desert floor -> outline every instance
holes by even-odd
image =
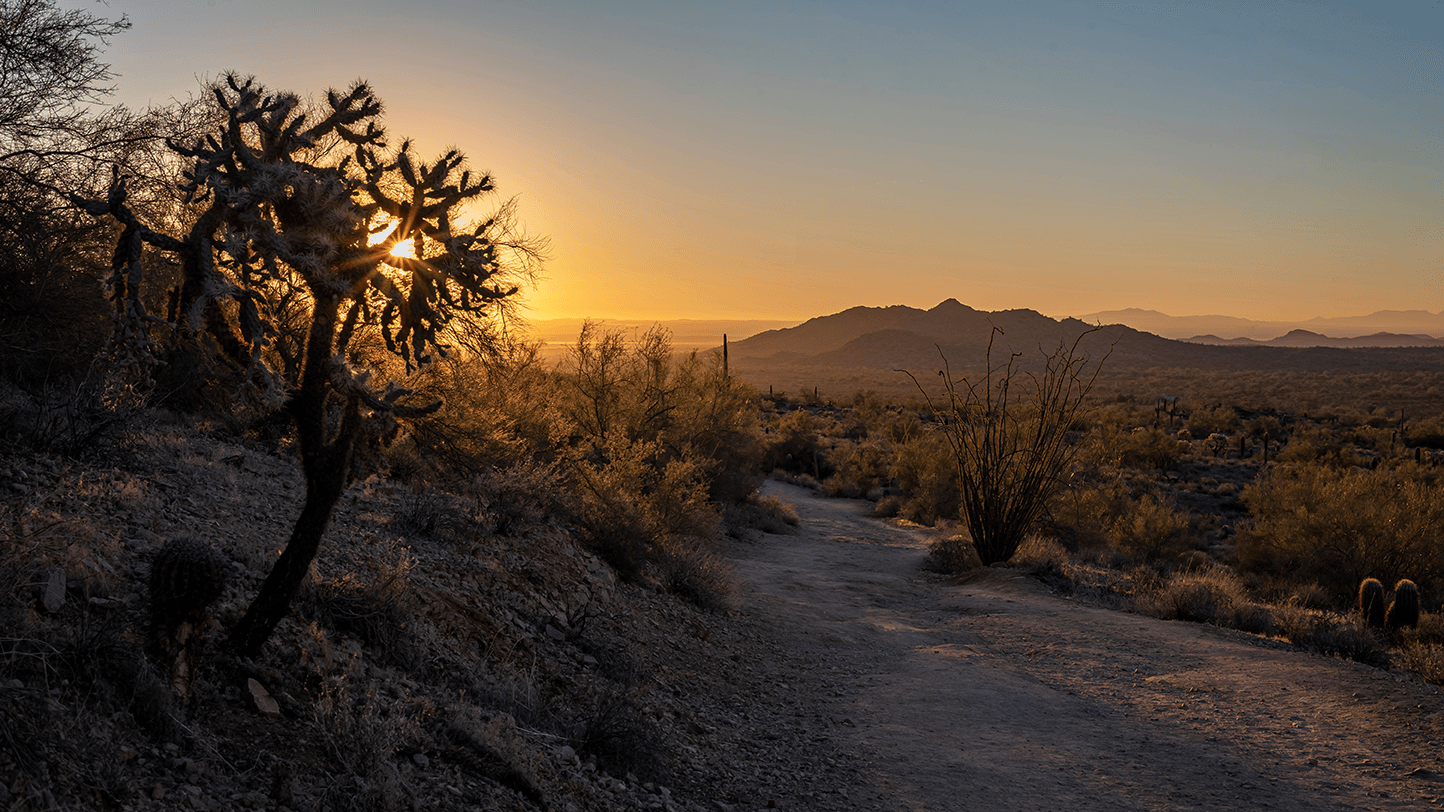
[[[1166,621],[1080,604],[1016,573],[995,569],[952,580],[922,570],[926,538],[917,530],[889,525],[866,514],[871,503],[822,498],[805,489],[774,482],[766,488],[793,503],[801,519],[800,534],[774,537],[734,550],[739,573],[747,582],[744,614],[768,632],[797,671],[767,670],[775,683],[760,704],[799,703],[822,710],[812,720],[837,755],[851,766],[812,798],[821,809],[944,810],[1428,809],[1439,805],[1444,789],[1438,742],[1444,739],[1444,702],[1437,689],[1396,673],[1309,654],[1275,641],[1209,626]]]

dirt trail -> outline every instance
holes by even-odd
[[[867,516],[868,503],[820,498],[808,490],[772,482],[768,489],[793,503],[802,520],[800,535],[775,537],[739,552],[737,566],[749,585],[748,611],[765,620],[789,650],[818,664],[792,687],[823,697],[839,745],[864,767],[844,787],[854,808],[889,810],[1227,810],[1438,809],[1444,794],[1444,772],[1437,743],[1444,740],[1444,700],[1436,689],[1388,672],[1308,654],[1268,640],[1207,626],[1159,620],[1076,604],[1008,570],[986,570],[967,582],[922,572],[923,537]]]

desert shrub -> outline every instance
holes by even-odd
[[[1437,685],[1444,685],[1444,615],[1436,613],[1421,614],[1417,627],[1398,629],[1392,637],[1396,647],[1394,659],[1395,664],[1415,673],[1426,682]]]
[[[322,799],[323,808],[339,810],[391,810],[401,808],[405,797],[400,773],[393,757],[404,746],[421,740],[423,723],[433,712],[428,702],[406,698],[399,702],[380,695],[374,690],[352,691],[344,680],[331,684],[313,707],[313,720],[329,755],[348,780],[334,782],[326,791]]]
[[[823,450],[822,433],[826,421],[805,409],[795,409],[780,415],[767,427],[764,441],[763,468],[770,471],[783,471],[788,473],[810,475],[819,480],[824,479],[834,473]]]
[[[709,498],[704,463],[692,458],[672,458],[657,443],[629,442],[614,436],[611,442],[598,449],[598,462],[579,461],[573,468],[579,483],[574,517],[590,547],[625,577],[635,577],[657,560],[670,536],[715,537],[721,518]]]
[[[1440,584],[1444,571],[1444,500],[1439,499],[1439,485],[1413,466],[1368,470],[1289,465],[1244,490],[1243,499],[1254,519],[1254,527],[1240,534],[1235,549],[1241,568],[1320,583],[1342,598],[1353,595],[1357,584],[1366,577],[1377,577],[1387,582],[1411,575],[1422,585]]]
[[[477,501],[478,514],[490,525],[490,531],[506,536],[543,523],[550,517],[559,513],[566,502],[564,470],[559,463],[525,458],[504,466],[489,466],[476,471],[465,485],[464,492]]]
[[[1070,556],[1067,549],[1055,539],[1046,535],[1034,534],[1026,538],[1009,561],[1011,565],[1023,568],[1036,574],[1059,573],[1065,571],[1070,561]]]
[[[568,426],[557,394],[558,382],[540,360],[538,345],[512,337],[497,337],[473,353],[455,352],[408,379],[406,384],[428,399],[445,403],[441,411],[412,422],[399,447],[413,450],[448,480],[464,480],[477,468],[512,466],[538,458],[550,459],[564,442]],[[393,462],[393,476],[399,473]]]
[[[1071,550],[1110,548],[1130,559],[1158,561],[1173,557],[1189,548],[1191,539],[1189,516],[1168,499],[1152,491],[1135,492],[1120,478],[1095,483],[1079,476],[1050,501],[1045,526]]]
[[[573,740],[578,752],[596,757],[599,766],[615,775],[635,774],[645,780],[660,780],[666,777],[665,760],[658,731],[642,711],[637,697],[629,689],[617,688],[601,694],[593,711],[580,727],[580,735]]]
[[[1413,643],[1401,645],[1397,650],[1394,661],[1398,666],[1414,673],[1423,681],[1436,685],[1444,685],[1444,646],[1436,644]]]
[[[1366,466],[1370,460],[1360,452],[1358,442],[1361,438],[1352,430],[1342,430],[1332,427],[1310,424],[1295,427],[1276,459],[1282,463],[1311,463],[1333,467]],[[1371,443],[1373,438],[1363,437],[1364,443]]]
[[[1185,427],[1194,437],[1205,437],[1214,433],[1231,433],[1241,428],[1241,422],[1232,406],[1213,405],[1194,409],[1190,414]]]
[[[673,355],[670,333],[657,326],[629,346],[620,331],[607,331],[588,321],[570,352],[568,368],[563,370],[563,408],[581,448],[596,450],[622,442],[659,444],[669,459],[688,458],[699,461],[710,497],[718,501],[742,500],[755,491],[766,452],[759,424],[756,392],[727,374],[718,354],[691,353],[679,359]]]
[[[1097,426],[1085,436],[1081,456],[1095,464],[1116,467],[1167,469],[1176,462],[1181,453],[1177,440],[1158,428],[1134,429],[1123,427]]]
[[[676,454],[682,452],[707,461],[709,495],[715,502],[745,501],[759,486],[765,450],[757,406],[758,396],[752,388],[729,376],[716,353],[701,354],[692,351],[675,364],[668,396],[669,412],[658,439]]]
[[[905,503],[903,497],[896,494],[885,494],[879,498],[874,507],[873,516],[880,518],[892,518],[900,515]]]
[[[889,471],[893,453],[890,445],[877,440],[866,439],[856,442],[841,442],[827,453],[827,458],[835,473],[822,483],[822,491],[828,495],[849,498],[861,498],[890,480]]]
[[[1296,601],[1290,601],[1272,608],[1273,632],[1294,645],[1323,654],[1340,657],[1370,664],[1382,664],[1386,643],[1362,616],[1352,613],[1340,613],[1311,609]]]
[[[956,466],[950,458],[946,441],[938,432],[928,432],[898,446],[894,457],[892,474],[904,494],[899,516],[921,524],[934,525],[940,520],[959,518],[961,508],[961,494]]]
[[[1154,561],[1174,557],[1188,548],[1190,540],[1188,515],[1166,499],[1152,493],[1146,493],[1141,497],[1128,503],[1126,510],[1117,517],[1108,531],[1108,538],[1113,547],[1134,558]]]
[[[962,534],[952,534],[940,538],[929,544],[929,551],[924,560],[924,566],[933,571],[943,573],[956,573],[983,566],[970,535]]]

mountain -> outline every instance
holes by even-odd
[[[1401,340],[1444,338],[1444,312],[1434,313],[1423,310],[1381,310],[1365,316],[1333,317],[1316,317],[1303,322],[1260,321],[1220,315],[1174,316],[1151,310],[1129,308],[1086,314],[1078,319],[1091,324],[1122,324],[1166,337],[1208,343],[1244,338],[1265,342],[1287,337],[1292,331],[1303,330],[1328,338],[1338,339],[1349,338],[1354,342],[1346,346],[1434,346],[1434,343],[1377,343]]]
[[[1444,342],[1434,341],[1433,347],[1371,346],[1325,346],[1331,338],[1308,331],[1289,333],[1272,346],[1251,342],[1246,346],[1214,336],[1196,336],[1193,342],[1174,340],[1117,323],[1096,327],[1078,319],[1054,319],[1026,309],[991,312],[975,310],[951,298],[928,310],[896,305],[887,307],[856,307],[786,328],[769,330],[729,345],[733,367],[743,372],[757,372],[786,367],[795,372],[826,369],[937,370],[946,362],[953,369],[981,369],[991,349],[994,366],[1008,362],[1009,353],[1020,353],[1017,363],[1034,370],[1060,345],[1070,346],[1078,340],[1078,350],[1091,359],[1108,358],[1105,368],[1112,374],[1159,368],[1241,371],[1329,370],[1333,371],[1444,370]],[[1373,336],[1355,340],[1395,341],[1399,336]]]
[[[1185,339],[1188,343],[1236,346],[1311,347],[1435,347],[1444,346],[1444,340],[1426,335],[1405,335],[1383,332],[1370,335],[1346,338],[1336,338],[1301,329],[1295,329],[1282,336],[1265,341],[1248,338],[1225,339],[1213,334],[1196,336]]]

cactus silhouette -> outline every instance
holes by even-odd
[[[1366,578],[1360,584],[1358,596],[1358,608],[1360,613],[1371,627],[1381,629],[1385,628],[1386,614],[1385,597],[1383,584],[1377,578]]]
[[[1419,595],[1415,583],[1407,579],[1402,579],[1394,586],[1394,596],[1387,609],[1385,627],[1390,631],[1405,627],[1417,627],[1419,619]]]
[[[178,536],[167,541],[157,553],[152,564],[149,585],[151,615],[155,632],[166,636],[183,622],[197,623],[203,619],[206,610],[220,595],[224,589],[228,570],[224,557],[206,542],[190,536]]]

